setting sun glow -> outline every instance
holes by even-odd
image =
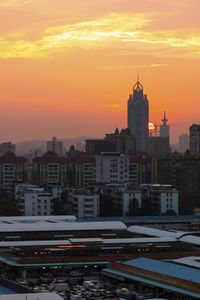
[[[200,108],[199,93],[200,47],[200,1],[194,0],[138,0],[75,0],[0,0],[0,98],[1,102],[0,135],[2,140],[21,141],[25,139],[47,139],[54,135],[59,138],[80,136],[103,137],[105,132],[112,132],[116,127],[123,128],[127,127],[126,108],[128,97],[137,79],[137,72],[140,76],[140,81],[149,100],[150,118],[157,122],[161,122],[164,107],[168,112],[169,124],[178,123],[177,127],[172,127],[171,134],[172,142],[177,135],[187,131],[191,123],[200,122],[199,115]],[[5,125],[9,118],[9,127]],[[188,89],[184,86],[193,87]]]

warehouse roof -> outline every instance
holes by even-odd
[[[48,231],[75,231],[80,230],[78,231],[89,230],[126,230],[127,228],[125,224],[119,221],[105,222],[61,222],[63,221],[57,222],[48,221],[43,223],[39,222],[33,223],[20,223],[22,224],[17,223],[1,224],[0,228],[0,232],[21,232]]]
[[[145,258],[141,257],[143,258],[139,258],[127,261],[123,264],[130,266],[135,267],[162,274],[178,278],[189,281],[192,281],[200,284],[200,281],[199,270],[189,267],[172,263],[157,260],[153,259]]]
[[[174,231],[176,230],[170,231],[162,230],[149,227],[145,226],[140,226],[134,225],[136,226],[132,226],[128,227],[128,231],[136,233],[145,234],[145,235],[161,237],[167,236],[168,237],[175,237],[177,238],[186,233],[187,232],[179,231]]]
[[[175,238],[171,237],[163,237],[165,238],[159,237],[152,237],[150,238],[123,238],[115,239],[117,238],[111,239],[104,239],[103,242],[105,244],[113,243],[111,244],[118,243],[151,243],[168,242],[176,242],[177,240]]]

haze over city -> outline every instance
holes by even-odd
[[[198,82],[200,62],[199,58],[200,52],[200,23],[199,16],[200,2],[196,0],[143,0],[139,1],[119,0],[78,0],[74,1],[68,0],[36,0],[32,1],[12,0],[0,0],[0,95],[1,105],[0,132],[1,140],[11,140],[15,142],[30,139],[48,139],[54,135],[62,138],[79,136],[83,135],[101,137],[107,132],[112,132],[115,127],[123,128],[127,126],[127,118],[126,114],[127,100],[139,73],[141,82],[144,87],[144,93],[148,95],[150,110],[150,122],[160,122],[165,108],[171,126],[171,142],[177,142],[177,136],[184,132],[188,132],[189,125],[200,122],[199,112],[200,106],[198,99],[199,93],[199,86]]]

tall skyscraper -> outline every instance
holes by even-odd
[[[164,110],[164,118],[162,120],[163,124],[161,125],[160,126],[160,136],[163,137],[169,137],[169,125],[167,125],[168,120],[167,120],[166,116],[166,112]]]
[[[185,133],[180,136],[179,137],[179,150],[181,153],[185,153],[185,151],[189,149],[189,135],[186,133]]]
[[[149,130],[148,126],[149,120],[149,103],[146,95],[143,94],[143,88],[142,84],[138,80],[134,86],[133,87],[133,95],[129,95],[128,106],[128,127],[133,135],[135,136],[136,142],[136,151],[137,153],[142,152],[147,152],[148,148],[148,142]]]
[[[54,138],[53,136],[52,141],[48,141],[47,144],[47,152],[50,151],[55,153],[59,156],[63,156],[63,142],[57,140],[55,136]]]

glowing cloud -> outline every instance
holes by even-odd
[[[144,50],[144,44],[148,45],[149,51],[157,47],[164,46],[170,48],[183,49],[193,55],[199,55],[200,40],[199,36],[178,37],[179,32],[169,31],[147,31],[146,29],[153,21],[153,16],[148,14],[119,14],[114,13],[98,19],[61,26],[49,27],[41,33],[43,35],[39,40],[33,41],[25,39],[20,39],[20,33],[14,33],[8,37],[0,38],[0,57],[4,58],[13,57],[29,57],[48,56],[55,52],[66,51],[66,47],[70,49],[76,47],[85,49],[110,48],[128,48]],[[18,1],[11,1],[12,4]],[[155,67],[159,65],[151,65]]]

